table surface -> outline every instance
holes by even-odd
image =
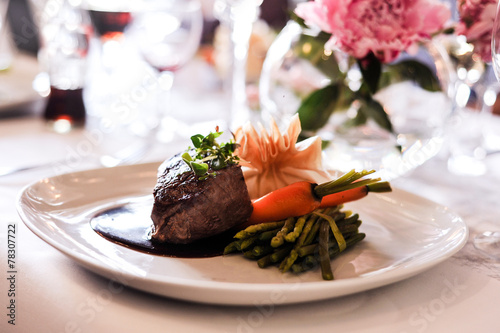
[[[83,132],[77,131],[63,136],[49,131],[37,112],[11,118],[12,113],[0,120],[0,166],[24,166],[48,163],[47,166],[0,177],[0,238],[4,248],[0,250],[0,265],[5,273],[0,281],[0,297],[3,310],[0,325],[0,332],[110,332],[157,332],[161,331],[180,332],[302,332],[306,330],[317,332],[330,332],[336,330],[346,332],[500,332],[498,316],[498,297],[500,293],[500,264],[479,252],[472,244],[473,237],[482,231],[500,229],[500,204],[500,172],[495,167],[500,161],[499,153],[486,158],[488,173],[480,177],[458,176],[447,171],[446,154],[440,154],[415,170],[391,182],[395,186],[428,198],[447,207],[461,216],[469,227],[469,240],[462,250],[446,261],[416,276],[394,284],[360,293],[324,301],[291,305],[233,307],[191,303],[157,296],[127,288],[114,289],[110,292],[110,281],[83,268],[44,242],[26,228],[16,213],[16,197],[23,187],[37,180],[61,171],[51,168],[51,163],[68,154],[71,143],[86,138]],[[7,278],[7,225],[13,223],[17,225],[16,326],[8,324],[7,310],[9,282]],[[157,160],[165,157],[172,147],[162,146],[145,157],[143,161]],[[72,167],[76,169],[84,169],[98,166],[91,160],[84,159]]]

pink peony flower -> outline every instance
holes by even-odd
[[[449,8],[435,0],[317,0],[299,4],[295,11],[298,16],[304,19],[307,24],[317,26],[324,31],[333,35],[325,47],[332,49],[337,47],[358,59],[362,58],[372,52],[383,62],[389,62],[393,60],[403,51],[407,50],[423,39],[429,38],[435,33],[444,28],[445,24],[451,16]]]
[[[491,36],[496,12],[497,0],[457,0],[457,6],[460,17],[460,21],[457,25],[456,30],[457,34],[466,36],[468,42],[474,44],[475,52],[480,55],[483,60],[487,62],[491,61]]]

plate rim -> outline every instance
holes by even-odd
[[[71,177],[96,172],[113,172],[120,168],[126,170],[131,168],[156,170],[162,162],[150,162],[146,163],[120,166],[112,168],[97,168],[66,173],[34,181],[24,187],[18,194],[16,204],[17,211],[23,222],[29,230],[46,243],[87,269],[97,274],[116,281],[117,274],[123,274],[135,283],[126,285],[130,287],[158,295],[202,303],[226,305],[253,305],[247,301],[229,300],[213,300],[209,301],[195,297],[179,297],[167,292],[159,292],[147,286],[139,285],[135,282],[147,282],[152,283],[151,287],[157,284],[165,284],[171,287],[176,286],[187,287],[198,290],[208,288],[230,294],[236,291],[247,293],[267,293],[279,290],[287,291],[287,283],[255,283],[203,280],[187,280],[182,278],[162,275],[157,273],[148,273],[147,278],[128,272],[118,271],[102,262],[89,260],[93,259],[88,255],[73,251],[66,246],[53,239],[47,234],[38,228],[35,222],[27,215],[23,208],[23,199],[27,191],[36,185],[56,177]],[[383,273],[347,278],[331,281],[301,281],[300,285],[307,290],[314,292],[322,290],[339,289],[345,287],[345,292],[341,291],[335,292],[333,296],[328,294],[321,297],[291,299],[284,303],[289,304],[335,298],[368,290],[391,284],[408,278],[421,273],[443,262],[455,254],[466,244],[469,233],[468,227],[460,216],[446,207],[433,201],[402,189],[394,188],[393,190],[432,205],[435,208],[439,207],[445,209],[447,213],[454,217],[454,223],[462,223],[459,227],[462,237],[454,240],[453,244],[445,249],[438,258],[434,258],[432,261],[426,260],[416,265],[404,267],[400,267],[396,270],[390,272],[389,276]],[[352,282],[361,279],[367,282],[359,286],[352,286]],[[385,194],[371,194],[375,196],[385,197]]]

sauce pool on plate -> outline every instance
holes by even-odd
[[[91,219],[90,224],[93,230],[106,239],[131,249],[151,254],[180,258],[204,258],[222,255],[225,246],[231,242],[234,231],[228,232],[189,244],[178,244],[160,243],[156,242],[151,239],[151,232],[153,223],[150,217],[151,211],[151,201],[147,201],[133,202],[110,208],[102,211],[98,213]]]

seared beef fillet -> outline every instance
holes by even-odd
[[[167,161],[165,171],[159,177],[154,190],[154,204],[151,217],[154,223],[154,228],[152,236],[155,241],[185,244],[220,233],[247,221],[251,214],[253,209],[240,166],[234,165],[216,171],[216,177],[210,176],[204,180],[198,180],[198,178],[183,161],[180,154]]]

